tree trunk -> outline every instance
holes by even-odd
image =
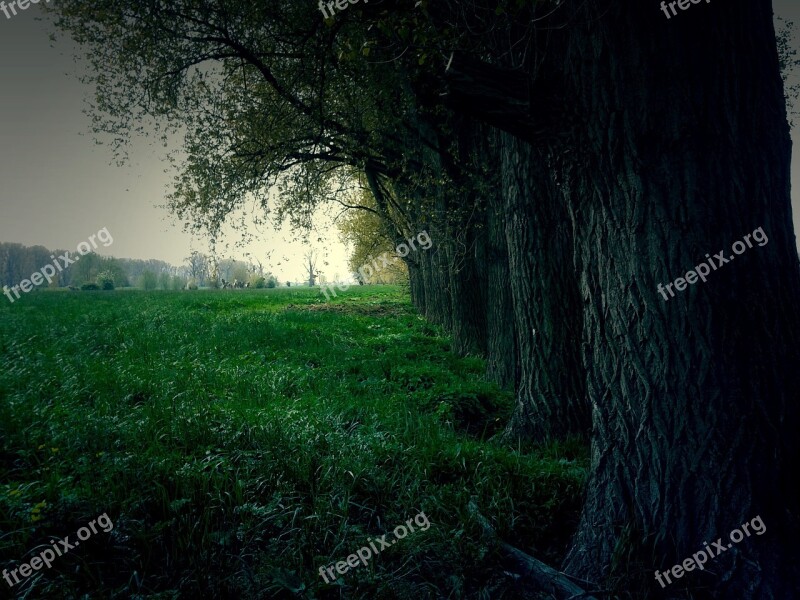
[[[668,20],[655,4],[629,0],[616,3],[587,2],[588,12],[575,11],[585,30],[570,33],[571,46],[565,57],[577,104],[587,120],[584,154],[573,172],[586,174],[570,205],[583,272],[580,289],[585,309],[584,344],[588,391],[593,407],[594,436],[587,504],[565,569],[588,580],[624,580],[648,597],[689,597],[680,589],[689,585],[692,598],[787,599],[797,594],[798,493],[794,480],[798,459],[798,390],[800,386],[800,277],[789,199],[789,139],[770,8],[768,0],[744,0],[694,5]],[[654,574],[681,562],[721,537],[725,552],[662,589]],[[707,277],[666,300],[656,288],[671,282],[719,251],[729,263],[713,269]],[[728,549],[729,532],[759,516],[768,530],[761,536],[752,535]],[[731,245],[762,227],[769,241],[735,255]]]
[[[584,379],[580,356],[581,312],[574,264],[572,232],[564,202],[555,186],[546,154],[505,133],[500,133],[503,144],[502,158],[503,188],[506,202],[506,229],[520,366],[515,412],[506,432],[507,439],[524,438],[540,441],[563,438],[572,435],[588,438],[590,426],[590,412],[583,385]]]
[[[472,354],[485,354],[486,346],[486,321],[485,282],[481,280],[475,255],[478,236],[483,234],[478,231],[474,222],[456,222],[451,229],[452,237],[447,241],[452,311],[452,335],[454,352],[462,356]]]
[[[499,192],[490,195],[487,213],[487,243],[486,256],[487,278],[487,377],[502,387],[514,388],[518,369],[516,334],[507,242],[506,243],[503,198]]]

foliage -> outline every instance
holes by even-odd
[[[190,256],[185,259],[188,278],[194,281],[197,285],[204,286],[212,271],[213,260],[208,256],[197,251],[193,251]]]
[[[103,271],[97,275],[97,283],[102,290],[110,291],[115,289],[115,280],[113,272],[109,270],[105,270],[107,271]]]
[[[155,273],[151,271],[147,270],[142,272],[139,279],[139,288],[147,291],[151,291],[156,289],[158,285],[158,279]]]
[[[800,114],[800,109],[797,104],[800,93],[800,58],[796,49],[797,39],[797,27],[793,21],[778,17],[779,25],[776,32],[776,37],[782,77],[784,84],[784,94],[787,105],[787,112],[790,123],[793,124],[795,120]]]
[[[391,256],[395,256],[395,246],[387,230],[386,222],[375,212],[377,207],[374,198],[367,190],[362,188],[354,194],[352,204],[365,208],[348,212],[339,223],[340,238],[353,248],[347,263],[351,271],[356,272],[364,265],[370,265],[374,272],[369,281],[380,283],[401,283],[408,279],[408,269],[401,260],[394,261],[386,267],[380,259],[373,263],[381,254],[386,253]]]
[[[186,280],[178,276],[172,276],[170,283],[170,289],[174,291],[181,290],[185,288],[186,284]]]

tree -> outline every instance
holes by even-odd
[[[63,25],[92,46],[99,88],[97,105],[109,112],[100,129],[124,135],[133,119],[150,115],[189,133],[171,209],[214,233],[226,215],[251,194],[265,207],[266,189],[278,182],[282,199],[276,215],[306,227],[314,209],[352,181],[365,181],[375,205],[354,207],[377,215],[393,245],[424,228],[437,240],[436,251],[407,259],[412,299],[427,318],[448,328],[459,352],[486,351],[496,378],[517,384],[517,409],[509,432],[542,440],[585,431],[589,405],[592,409],[593,459],[587,506],[565,568],[582,578],[642,591],[651,597],[669,594],[654,583],[651,570],[670,566],[758,513],[769,533],[715,559],[715,568],[686,578],[712,597],[787,598],[798,584],[792,562],[798,498],[787,475],[797,459],[798,410],[789,396],[797,387],[799,273],[788,203],[788,133],[769,2],[734,0],[723,7],[704,4],[671,23],[646,2],[582,0],[526,3],[515,0],[394,4],[345,13],[329,28],[307,3],[238,7],[232,3],[62,0],[56,7]],[[770,233],[769,256],[754,249],[704,283],[667,302],[654,291],[715,247],[723,247],[761,225]],[[309,285],[319,276],[311,253],[307,256]],[[475,165],[491,165],[494,179]]]
[[[770,3],[738,0],[691,16],[676,27],[667,27],[649,5],[631,1],[613,4],[589,2],[575,13],[582,24],[569,34],[564,55],[577,58],[562,65],[570,100],[583,119],[568,176],[572,193],[568,207],[576,240],[576,262],[582,265],[580,291],[584,307],[583,342],[588,394],[594,407],[593,465],[584,516],[566,566],[575,575],[597,580],[641,563],[655,595],[669,594],[654,583],[651,568],[667,568],[758,514],[773,530],[714,559],[714,568],[686,577],[702,597],[789,598],[798,590],[796,559],[798,492],[793,476],[798,457],[797,369],[800,334],[800,278],[790,214],[789,183],[790,145]],[[751,250],[714,273],[716,277],[667,302],[656,291],[656,284],[673,280],[717,248],[727,260],[731,244],[761,225],[769,234],[769,247]],[[620,551],[626,558],[615,573],[613,556]]]
[[[243,283],[249,281],[249,266],[243,263],[236,265],[233,270],[233,275],[234,279],[238,281]]]
[[[80,257],[80,261],[70,265],[71,285],[78,286],[87,283],[95,283],[98,274],[103,268],[103,258],[93,252],[91,252]]]
[[[175,290],[181,290],[185,288],[187,283],[186,280],[176,275],[172,277],[170,283],[170,289]]]
[[[304,265],[307,275],[308,286],[313,287],[319,274],[317,270],[317,255],[314,249],[307,251],[304,255]]]
[[[366,189],[361,189],[355,194],[356,198],[351,204],[365,207],[371,210],[349,210],[339,224],[340,238],[353,247],[348,263],[350,270],[356,272],[364,265],[371,265],[374,275],[370,278],[377,283],[402,283],[408,280],[408,268],[403,262],[398,260],[392,238],[387,232],[387,225],[375,211],[375,200]],[[395,260],[385,266],[382,261],[375,258],[385,254]],[[338,273],[333,279],[338,282]]]
[[[198,286],[204,286],[209,273],[209,266],[210,262],[207,256],[197,251],[193,251],[190,256],[185,259],[186,260],[189,276]]]
[[[158,278],[156,274],[151,271],[147,270],[140,275],[139,282],[139,287],[147,291],[151,291],[156,289],[158,285]]]

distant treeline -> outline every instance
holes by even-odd
[[[138,284],[146,273],[154,274],[163,287],[184,287],[188,279],[185,267],[176,267],[164,261],[156,260],[121,259],[110,257],[103,257],[93,253],[81,256],[79,261],[62,269],[53,280],[52,287],[78,286],[96,281],[101,274],[111,274],[116,287],[130,287]],[[0,243],[0,283],[10,287],[29,277],[47,263],[53,263],[54,258],[67,252],[62,249],[50,250],[42,246],[27,246],[16,243]],[[74,259],[76,252],[70,250],[70,257]]]
[[[138,287],[146,289],[182,289],[197,286],[220,287],[222,278],[231,282],[235,280],[247,283],[254,287],[275,287],[278,281],[260,265],[256,266],[232,259],[217,260],[198,252],[193,252],[184,265],[176,266],[164,261],[153,259],[148,260],[106,257],[91,253],[81,256],[79,261],[65,267],[56,275],[50,287],[79,287],[89,284],[113,281],[113,287]],[[26,246],[22,244],[0,242],[0,286],[12,287],[41,269],[45,264],[53,264],[54,258],[64,254],[65,250],[50,250],[42,246]],[[77,253],[70,250],[70,257],[74,259]]]

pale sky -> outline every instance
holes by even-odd
[[[207,239],[193,237],[162,207],[173,173],[165,173],[164,149],[140,137],[129,146],[130,164],[122,168],[112,164],[111,148],[95,144],[88,117],[82,111],[93,90],[78,82],[79,68],[72,59],[76,47],[60,35],[55,43],[49,40],[50,25],[42,21],[43,11],[36,4],[8,20],[0,11],[0,210],[0,241],[69,249],[106,226],[115,240],[108,248],[99,247],[98,254],[129,258],[160,259],[180,266],[193,250],[209,252]],[[287,229],[277,232],[269,225],[249,229],[260,241],[241,248],[232,247],[241,238],[229,227],[228,234],[217,241],[219,257],[245,258],[245,251],[257,256],[280,280],[304,281],[303,256],[310,247],[294,240],[293,232]],[[330,217],[319,215],[316,233],[311,236],[313,247],[323,256],[316,265],[330,281],[338,273],[341,279],[348,279],[347,250],[339,240],[336,228],[330,226]],[[225,253],[226,242],[232,249]]]
[[[35,20],[43,15],[39,5],[33,5],[9,19],[0,13],[0,235],[0,241],[70,249],[105,226],[111,232],[115,243],[107,248],[100,247],[100,253],[120,257],[164,260],[179,266],[192,250],[209,251],[205,239],[192,239],[161,205],[173,176],[164,172],[163,149],[140,139],[131,144],[129,167],[113,167],[110,148],[94,144],[88,118],[81,112],[92,91],[77,81],[79,66],[73,62],[74,47],[61,37],[54,43],[49,40],[47,23]],[[263,259],[271,251],[271,260],[265,261],[280,280],[303,280],[302,256],[308,248],[292,240],[291,232],[275,233],[269,225],[256,232],[261,242],[223,255],[239,258],[248,250]],[[331,225],[320,221],[315,239],[321,235],[327,242],[314,244],[318,250],[328,250],[328,266],[319,265],[329,280],[337,273],[347,278],[346,251]],[[792,163],[792,174],[795,232],[800,231],[800,151],[795,150]],[[796,0],[774,0],[775,14],[800,21],[800,3]],[[217,247],[235,243],[238,236],[229,233]],[[793,132],[795,147],[800,139],[797,128]]]

